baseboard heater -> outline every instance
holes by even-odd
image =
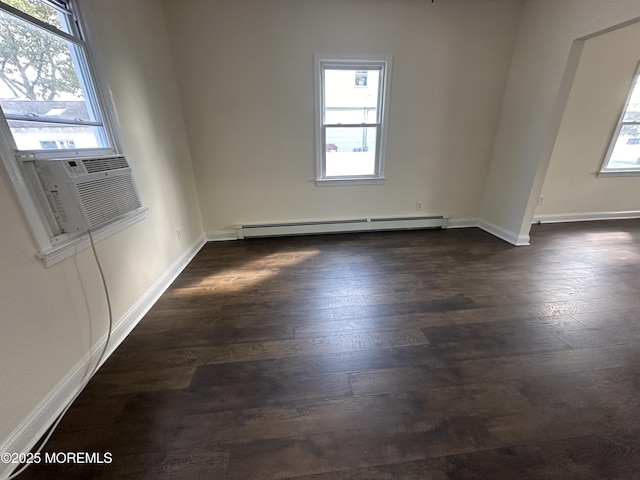
[[[448,217],[444,215],[437,216],[409,217],[379,218],[373,218],[341,220],[270,224],[263,224],[235,225],[237,239],[257,237],[266,237],[319,234],[395,230],[425,229],[446,228]]]

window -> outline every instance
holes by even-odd
[[[107,157],[118,153],[112,131],[108,126],[104,115],[105,111],[92,76],[92,71],[77,9],[78,0],[0,0],[0,161],[4,164],[38,248],[40,259],[50,255],[58,261],[73,254],[78,244],[87,245],[80,234],[66,233],[60,226],[36,170],[35,161],[66,158]],[[133,222],[133,216],[125,221],[115,222],[101,234],[103,238]],[[144,218],[144,212],[135,215],[135,221]]]
[[[391,65],[391,58],[387,56],[375,56],[363,58],[316,56],[316,181],[318,185],[337,183],[382,183],[384,179],[384,164]]]
[[[640,173],[640,67],[634,77],[633,83],[624,109],[615,131],[602,168],[600,173],[623,174]]]
[[[107,135],[94,85],[90,75],[85,46],[72,10],[72,2],[61,0],[50,1],[40,0],[2,0],[0,8],[0,104],[17,150],[26,151],[54,149],[109,149],[112,143]]]

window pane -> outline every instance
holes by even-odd
[[[327,127],[325,135],[326,145],[326,177],[376,175],[376,144],[378,127]]]
[[[636,77],[636,81],[623,118],[623,122],[640,122],[640,89],[639,84],[640,77]]]
[[[39,150],[62,149],[103,148],[105,144],[99,141],[104,135],[103,127],[82,126],[72,126],[61,124],[46,124],[38,122],[30,122],[10,120],[8,122],[15,141],[19,150]]]
[[[42,149],[40,141],[47,142],[57,139],[50,136],[50,132],[65,131],[65,145],[75,145],[78,149],[88,144],[92,148],[109,146],[103,127],[72,127],[59,123],[63,121],[85,121],[101,123],[99,114],[88,100],[86,81],[77,74],[84,62],[83,52],[80,47],[49,32],[4,12],[0,11],[0,104],[9,123],[19,149]]]
[[[15,8],[57,28],[62,30],[61,22],[60,18],[63,14],[48,4],[40,0],[2,0],[2,2]]]
[[[378,109],[379,91],[381,70],[357,70],[329,69],[325,68],[324,73],[324,124],[331,124],[378,123]]]
[[[640,125],[623,125],[608,163],[607,168],[614,169],[635,169],[640,168]]]

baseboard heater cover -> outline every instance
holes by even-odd
[[[241,224],[235,226],[237,239],[257,237],[264,237],[337,233],[394,230],[447,228],[448,217],[444,215],[436,216],[408,217],[374,218],[322,221],[268,224],[251,224],[247,225]]]

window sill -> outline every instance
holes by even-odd
[[[597,177],[627,177],[640,176],[640,169],[635,170],[617,170],[601,171],[596,174]]]
[[[36,257],[42,261],[46,268],[48,268],[90,247],[90,241],[89,236],[86,232],[76,237],[67,240],[44,251],[36,253]],[[94,231],[93,236],[95,242],[103,240],[113,235],[146,218],[147,208],[143,207],[106,225]]]
[[[319,179],[315,180],[316,186],[332,186],[355,185],[380,185],[385,183],[386,179],[383,177],[379,177],[377,178],[351,178]]]

